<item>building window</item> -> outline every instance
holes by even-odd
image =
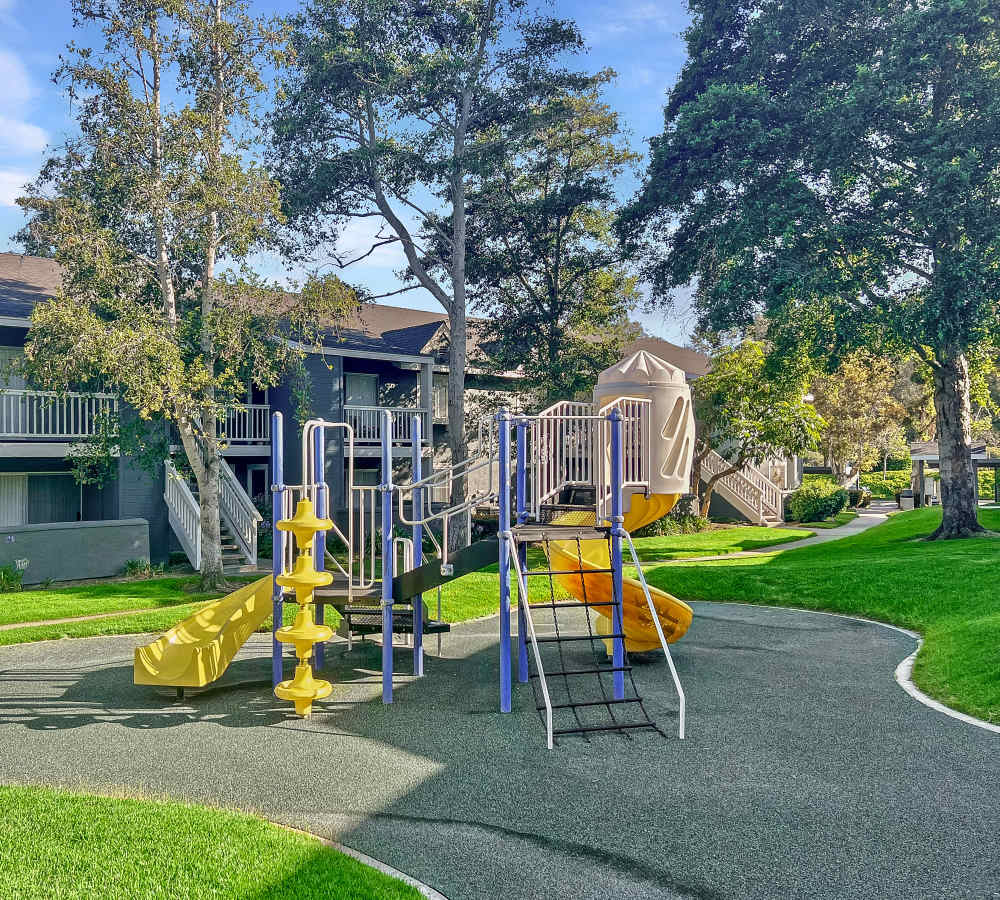
[[[378,374],[348,373],[345,376],[345,406],[376,406],[378,397]]]
[[[448,386],[447,375],[440,375],[434,374],[432,384],[433,416],[435,421],[447,421],[448,415]]]

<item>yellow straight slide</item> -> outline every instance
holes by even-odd
[[[585,570],[588,574],[555,576],[562,587],[581,602],[608,602],[612,600],[612,576],[605,572],[588,572],[610,567],[608,542],[604,540],[581,541],[578,549],[575,541],[553,541],[550,545],[550,566],[556,570]],[[623,620],[626,649],[631,653],[659,649],[661,645],[641,584],[638,580],[623,577]],[[677,641],[686,633],[692,621],[693,611],[686,603],[650,585],[649,592],[666,639],[670,643]],[[679,496],[675,494],[654,494],[647,497],[636,493],[631,498],[631,507],[624,517],[624,529],[630,532],[660,518],[671,510]],[[580,525],[594,525],[594,513],[567,513],[553,520],[553,524]],[[598,633],[610,633],[611,606],[598,606],[593,609],[606,618],[597,622]]]
[[[210,684],[222,675],[240,648],[272,613],[272,577],[268,575],[204,607],[172,628],[156,641],[135,650],[134,684],[180,687],[200,687]]]

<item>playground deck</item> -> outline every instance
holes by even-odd
[[[566,739],[551,753],[543,745],[530,690],[515,690],[513,716],[496,714],[496,618],[459,625],[444,641],[445,659],[427,655],[427,679],[407,679],[408,658],[400,652],[396,687],[401,703],[381,705],[378,647],[357,645],[351,657],[328,656],[335,693],[304,721],[262,687],[269,681],[270,636],[255,636],[217,688],[178,704],[131,682],[132,651],[142,636],[42,643],[0,649],[1,779],[140,791],[243,807],[347,843],[429,883],[451,898],[744,898],[803,897],[829,898],[992,897],[1000,881],[997,736],[928,710],[893,681],[894,666],[913,650],[913,640],[899,632],[853,620],[797,611],[698,603],[693,628],[674,651],[695,716],[683,742],[670,733]],[[653,717],[668,722],[676,713],[676,699],[664,662],[635,667],[636,680]]]

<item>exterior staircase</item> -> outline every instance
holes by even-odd
[[[748,464],[740,471],[729,474],[716,483],[714,490],[753,524],[768,526],[780,525],[784,522],[783,491],[753,464]],[[701,478],[705,482],[714,475],[730,467],[730,463],[714,450],[701,462]]]
[[[262,518],[248,495],[225,460],[220,458],[220,528],[224,572],[231,574],[257,571],[257,527]],[[165,461],[165,482],[164,499],[168,508],[170,524],[193,568],[201,569],[201,543],[200,506],[196,484],[179,473],[171,459]]]

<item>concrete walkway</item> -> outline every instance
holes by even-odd
[[[1000,898],[999,806],[1000,737],[941,715],[912,700],[893,680],[893,668],[915,647],[912,637],[871,623],[791,610],[695,602],[696,622],[674,653],[688,695],[689,739],[676,738],[676,701],[663,663],[636,666],[636,681],[665,734],[567,739],[548,752],[529,687],[517,686],[513,715],[497,713],[497,620],[465,623],[444,639],[446,658],[428,657],[425,679],[398,678],[394,706],[378,703],[378,649],[369,644],[333,658],[334,694],[308,722],[295,718],[256,680],[268,676],[268,636],[257,638],[227,674],[229,685],[177,704],[131,682],[135,635],[0,647],[0,781],[39,782],[168,795],[250,809],[356,848],[428,883],[450,898],[767,898]]]
[[[869,508],[857,510],[858,516],[845,524],[831,529],[819,529],[799,528],[792,526],[779,526],[788,530],[797,531],[812,532],[812,536],[797,540],[758,549],[725,554],[662,560],[663,561],[644,560],[643,565],[662,565],[672,563],[682,563],[765,555],[793,550],[805,547],[837,540],[858,534],[887,520],[889,513],[898,509],[895,503],[888,501],[874,501]]]

